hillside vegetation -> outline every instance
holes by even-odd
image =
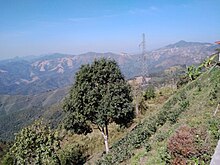
[[[62,108],[61,103],[66,94],[69,89],[69,87],[65,87],[67,88],[63,88],[39,94],[40,95],[0,95],[0,139],[9,141],[14,139],[14,133],[18,132],[20,129],[32,123],[33,123],[34,120],[39,120],[37,119],[44,118],[47,122],[51,121],[51,126],[58,126],[59,122],[57,121],[61,118],[62,114]]]
[[[121,139],[113,144],[108,155],[104,155],[98,160],[97,164],[150,164],[148,165],[157,164],[187,164],[191,163],[208,164],[214,151],[219,135],[219,124],[220,112],[218,112],[214,115],[217,106],[219,102],[220,92],[220,69],[216,67],[207,71],[196,80],[191,82],[176,92],[155,114],[153,114],[146,118]]]
[[[220,70],[219,66],[213,66],[193,80],[189,79],[187,84],[174,90],[170,87],[158,88],[156,93],[152,98],[144,97],[148,100],[140,100],[139,107],[140,112],[129,127],[121,127],[115,123],[109,124],[109,150],[108,154],[104,153],[103,139],[100,133],[93,124],[90,125],[93,132],[86,135],[78,135],[59,127],[56,131],[56,138],[59,136],[58,140],[59,146],[55,151],[60,160],[60,164],[138,164],[157,165],[168,164],[178,165],[181,164],[209,164],[211,157],[214,153],[214,149],[220,136],[219,130],[220,122],[219,102],[220,94]],[[42,112],[42,115],[49,119],[51,118],[54,124],[58,124],[62,119],[62,114],[55,115],[62,109],[62,105],[57,105],[49,111]],[[9,161],[13,156],[13,152],[5,157],[5,162]],[[6,153],[8,147],[2,144],[3,151],[2,154]],[[40,147],[40,152],[46,152]],[[45,139],[40,136],[40,141]],[[32,142],[32,138],[30,138],[32,144]]]

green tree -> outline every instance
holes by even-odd
[[[13,158],[14,159],[14,163],[13,164],[44,164],[60,164],[60,162],[56,152],[59,148],[59,142],[58,135],[50,130],[50,129],[41,122],[35,122],[34,124],[21,130],[17,135],[16,133],[15,142],[9,151],[9,158]]]
[[[90,65],[83,65],[80,69],[76,74],[75,78],[75,82],[70,91],[69,96],[65,101],[64,106],[64,110],[68,113],[65,122],[65,128],[74,130],[77,133],[86,133],[91,131],[91,124],[96,125],[102,134],[105,144],[106,152],[107,154],[109,150],[108,143],[108,126],[111,122],[115,122],[116,124],[125,125],[129,123],[133,119],[134,115],[132,105],[132,99],[130,87],[125,80],[116,62],[102,58],[101,60],[96,60]]]

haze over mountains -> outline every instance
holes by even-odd
[[[94,59],[103,57],[108,58],[115,59],[118,63],[122,71],[127,79],[140,75],[141,71],[141,62],[143,61],[140,54],[136,55],[129,55],[115,54],[110,52],[106,53],[101,53],[90,52],[83,54],[77,55],[57,54],[59,53],[37,57],[18,58],[0,61],[0,94],[35,94],[45,92],[51,90],[57,89],[62,87],[67,86],[73,83],[75,73],[79,69],[81,65],[92,62]],[[146,64],[148,67],[150,73],[155,72],[161,71],[171,66],[178,65],[190,65],[195,63],[199,63],[201,60],[210,55],[215,51],[216,45],[208,43],[190,42],[182,41],[177,42],[153,51],[147,52],[146,56],[147,56]]]
[[[46,118],[47,120],[52,119],[52,124],[57,124],[62,115],[62,108],[60,103],[67,93],[68,93],[69,87],[74,81],[74,76],[82,64],[90,63],[95,59],[103,57],[108,58],[115,59],[118,63],[122,71],[127,79],[132,78],[141,74],[142,59],[140,54],[138,55],[128,55],[108,53],[101,53],[89,52],[81,55],[76,55],[54,54],[37,57],[32,57],[18,58],[0,61],[0,138],[4,139],[9,137],[12,138],[14,132],[17,132],[21,128],[40,117]],[[172,66],[179,65],[189,65],[198,63],[203,59],[215,52],[217,46],[213,44],[193,42],[181,41],[147,53],[147,63],[150,73],[161,71]]]

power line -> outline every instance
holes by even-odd
[[[142,37],[142,41],[139,46],[143,47],[142,48],[141,64],[142,66],[141,65],[142,69],[142,76],[143,80],[142,81],[142,85],[146,84],[147,82],[146,83],[146,78],[148,75],[147,61],[146,56],[146,44],[145,35],[143,32]]]

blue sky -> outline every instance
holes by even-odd
[[[133,53],[137,53],[141,51],[138,46],[141,41],[142,33],[146,34],[147,50],[155,49],[168,44],[176,42],[180,40],[206,42],[213,42],[220,39],[220,0],[0,0],[0,59],[18,56],[23,56],[45,54],[57,52],[61,53],[78,54],[90,51],[101,52],[114,52],[118,53],[122,52]]]

